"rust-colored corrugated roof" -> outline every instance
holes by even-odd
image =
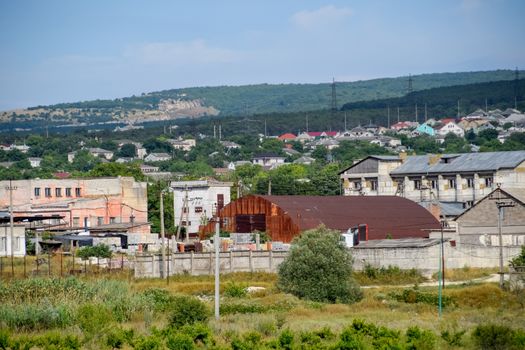
[[[369,239],[384,239],[389,234],[394,238],[419,237],[428,237],[430,229],[440,229],[440,224],[431,213],[416,203],[405,198],[394,196],[259,196],[279,206],[302,230],[311,229],[323,224],[329,228],[343,231],[360,224],[367,224],[369,228]]]

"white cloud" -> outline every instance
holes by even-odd
[[[292,15],[291,20],[295,25],[304,28],[308,28],[340,22],[352,15],[353,11],[349,8],[346,7],[338,8],[333,5],[328,5],[312,11],[304,10],[296,13]]]
[[[171,64],[175,65],[194,64],[227,63],[232,63],[240,61],[244,55],[240,52],[223,48],[209,46],[204,40],[194,40],[189,42],[170,42],[148,43],[141,46],[128,48],[125,53],[125,57],[132,60],[137,60],[142,63],[147,64]]]

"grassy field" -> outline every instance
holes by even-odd
[[[263,273],[238,273],[221,276],[221,319],[199,318],[201,314],[211,315],[213,304],[213,278],[209,276],[173,276],[168,283],[159,279],[130,279],[126,271],[119,274],[91,275],[80,277],[1,280],[0,292],[0,348],[20,348],[65,349],[72,348],[183,349],[202,348],[225,349],[277,348],[288,349],[346,348],[365,349],[435,349],[480,348],[479,340],[486,332],[491,339],[502,333],[511,334],[516,344],[525,345],[525,299],[523,295],[500,290],[495,284],[467,284],[447,287],[444,293],[444,307],[442,317],[438,315],[437,298],[437,287],[384,287],[365,289],[363,299],[355,304],[326,304],[301,300],[281,292],[275,287],[276,275]],[[356,276],[361,280],[376,285],[384,283],[404,284],[420,281],[414,272],[393,272],[388,279],[380,273],[369,273]],[[189,326],[173,325],[186,317],[197,317],[198,323]],[[179,309],[184,305],[191,305],[194,301],[205,309]],[[247,286],[264,287],[250,294],[243,291]],[[488,324],[492,325],[487,329],[478,327]]]

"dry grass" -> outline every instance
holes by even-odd
[[[490,268],[477,268],[465,266],[465,267],[458,269],[445,269],[445,280],[452,281],[467,281],[480,278],[487,277],[499,271],[498,267]],[[434,273],[432,277],[437,280],[438,276],[437,273]]]

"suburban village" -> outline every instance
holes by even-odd
[[[467,133],[490,134],[496,142],[504,144],[511,134],[525,132],[525,115],[514,109],[485,111],[478,110],[461,118],[428,119],[423,122],[398,121],[388,126],[369,124],[338,131],[286,133],[276,136],[258,135],[262,139],[278,141],[282,148],[277,152],[259,152],[250,159],[223,162],[223,167],[213,169],[215,175],[198,179],[184,180],[187,175],[159,170],[159,165],[172,159],[169,153],[149,152],[138,142],[122,140],[117,142],[119,148],[132,144],[135,157],[117,157],[118,152],[99,148],[80,148],[105,163],[139,162],[145,181],[138,181],[132,177],[75,178],[65,171],[59,171],[50,179],[4,180],[0,187],[0,253],[3,257],[3,275],[8,271],[8,257],[22,257],[28,254],[27,246],[35,247],[33,253],[58,252],[71,254],[85,246],[106,245],[114,252],[134,256],[132,268],[136,277],[157,277],[169,274],[209,274],[214,268],[210,256],[217,223],[220,231],[221,272],[256,271],[276,272],[292,241],[303,232],[321,225],[339,232],[347,248],[352,250],[355,268],[395,266],[404,269],[415,268],[430,276],[440,269],[439,254],[443,254],[446,268],[507,266],[509,260],[518,255],[525,242],[525,151],[479,152],[479,147],[471,143],[468,153],[417,154],[401,142],[402,138],[427,137],[439,145],[451,136],[463,139]],[[264,193],[259,194],[229,175],[238,168],[255,167],[264,171],[295,165],[307,166],[320,161],[311,155],[320,149],[329,163],[331,153],[344,141],[369,143],[385,150],[390,154],[370,154],[338,172],[339,194],[329,196],[273,195],[271,179]],[[148,185],[159,181],[166,183],[158,199],[169,193],[173,197],[170,227],[176,228],[174,232],[164,233],[165,222],[159,231],[152,231],[148,206]],[[199,138],[166,139],[177,152],[187,153],[200,142]],[[220,125],[214,126],[212,138],[218,140],[226,153],[242,147],[238,143],[223,139]],[[16,150],[24,154],[31,150],[28,145],[2,145],[5,152]],[[41,159],[28,157],[31,167],[39,168]],[[66,154],[68,162],[74,162],[77,151]],[[171,255],[166,261],[161,261],[161,250]],[[103,264],[112,266],[106,259]]]

